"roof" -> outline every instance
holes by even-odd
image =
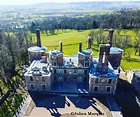
[[[77,67],[78,61],[78,57],[76,56],[67,56],[63,57],[64,59],[64,66],[67,67]]]
[[[86,50],[82,50],[81,52],[77,52],[83,55],[91,55],[92,54],[92,50],[88,49]]]
[[[111,47],[110,49],[110,53],[122,53],[124,51],[122,49],[115,47]]]
[[[57,55],[62,54],[62,52],[58,50],[54,50],[50,52],[53,54],[51,55]]]
[[[108,73],[105,73],[97,72],[96,69],[98,62],[98,58],[93,58],[93,65],[90,69],[90,76],[96,78],[117,78],[119,77],[115,74],[114,70],[109,62],[108,63]]]
[[[44,52],[48,49],[46,47],[42,46],[41,47],[37,46],[31,46],[33,47],[29,47],[28,50],[30,52]]]
[[[45,62],[47,63],[42,62],[39,60],[34,60],[30,66],[31,67],[27,68],[26,76],[27,74],[30,75],[36,75],[39,76],[37,75],[42,76],[50,75],[49,68],[49,63]]]

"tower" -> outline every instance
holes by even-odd
[[[52,66],[62,66],[63,64],[63,57],[62,46],[62,42],[60,42],[60,50],[56,50],[50,51],[50,55],[49,60]]]
[[[41,46],[41,39],[40,39],[40,30],[38,29],[36,30],[36,37],[37,37],[37,46],[33,46],[28,48],[28,55],[29,55],[29,63],[32,63],[33,60],[39,60],[42,59],[42,56],[44,56],[46,54],[46,50],[47,48],[43,46]],[[44,58],[43,59],[44,59]],[[45,60],[44,61],[45,61]]]
[[[87,43],[87,50],[82,50],[82,42],[79,43],[79,47],[78,58],[78,65],[82,67],[90,67],[92,63],[92,56],[91,43],[91,38],[88,38]]]

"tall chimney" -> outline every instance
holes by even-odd
[[[87,49],[90,49],[91,47],[91,36],[89,36],[87,42]]]
[[[113,34],[114,30],[112,29],[109,30],[108,41],[108,45],[109,43],[112,48],[112,42]]]
[[[79,45],[79,52],[83,51],[82,50],[82,42],[80,42]]]
[[[63,50],[62,45],[62,41],[60,41],[60,52],[64,51]]]
[[[40,47],[41,47],[41,43],[40,34],[40,30],[38,29],[36,29],[36,33],[37,41],[37,46]]]

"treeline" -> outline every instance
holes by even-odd
[[[35,31],[37,28],[48,35],[49,34],[54,34],[55,30],[60,29],[62,29],[62,31],[65,29],[74,29],[79,31],[82,30],[92,29],[101,28],[105,29],[106,28],[123,29],[129,29],[136,28],[140,28],[140,10],[129,10],[121,9],[123,10],[112,12],[114,13],[101,15],[96,15],[92,16],[88,15],[81,17],[58,17],[54,17],[41,20],[37,20],[32,22],[30,27],[29,28],[31,32],[35,32]]]
[[[20,30],[22,31],[14,32],[0,32],[0,98],[3,97],[1,101],[0,110],[0,117],[10,117],[14,116],[15,113],[23,98],[22,97],[16,89],[17,89],[20,87],[20,90],[24,88],[21,88],[22,87],[24,87],[24,83],[22,81],[22,77],[21,70],[24,68],[21,66],[29,64],[28,63],[28,53],[27,48],[33,45],[32,40],[32,36],[30,32],[28,31]],[[11,93],[6,94],[7,90],[11,91],[9,92]]]
[[[15,69],[20,68],[22,67],[22,64],[26,64],[28,63],[28,59],[27,54],[28,56],[27,48],[32,45],[32,36],[30,32],[28,31],[20,31],[18,32],[11,33],[7,32],[0,32],[0,57],[1,55],[0,60],[0,77],[4,78],[5,77],[10,77],[10,78],[17,74],[17,70]]]

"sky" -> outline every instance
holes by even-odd
[[[42,3],[43,1],[43,3],[54,2],[58,2],[56,3],[63,2],[76,2],[83,1],[81,2],[94,1],[129,1],[127,0],[0,0],[0,5],[20,5],[18,4],[22,5],[23,3],[23,5],[27,4],[25,5],[30,4]],[[131,1],[140,1],[140,0],[128,0]]]

